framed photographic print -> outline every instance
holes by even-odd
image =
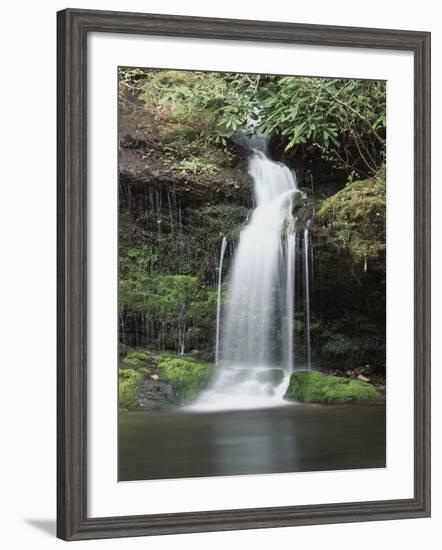
[[[430,34],[425,32],[291,24],[68,9],[58,13],[58,537],[69,540],[421,517],[430,515]]]

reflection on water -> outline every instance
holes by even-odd
[[[250,474],[254,474],[385,467],[385,405],[320,406],[295,404],[290,406],[259,410],[214,412],[204,414],[174,410],[143,413],[119,413],[119,481]]]

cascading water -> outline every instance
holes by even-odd
[[[219,354],[220,332],[221,304],[222,275],[223,263],[225,252],[227,245],[227,239],[224,235],[222,242],[221,247],[219,268],[218,275],[217,305],[216,328],[216,336],[215,359],[215,364],[218,365],[219,361]]]
[[[301,192],[297,189],[296,176],[283,164],[270,160],[263,151],[254,148],[249,163],[249,171],[254,183],[254,197],[256,206],[248,223],[241,231],[229,279],[229,287],[225,310],[221,316],[221,296],[222,264],[226,247],[226,238],[222,241],[218,281],[218,295],[216,345],[217,374],[213,383],[190,408],[194,410],[210,410],[266,407],[284,404],[283,398],[290,374],[294,367],[294,342],[295,278],[297,246],[296,222],[292,214],[292,203],[294,195]],[[275,344],[278,337],[281,341],[279,357]]]
[[[256,151],[251,158],[249,170],[254,182],[254,195],[256,207],[247,226],[241,232],[231,274],[227,304],[221,335],[221,361],[234,365],[267,366],[271,365],[271,330],[274,324],[276,300],[275,289],[278,285],[279,274],[278,270],[281,236],[284,224],[290,215],[292,195],[297,191],[295,179],[289,169],[282,164],[271,161],[261,152]]]
[[[292,370],[294,363],[294,351],[293,340],[294,318],[294,306],[295,284],[295,270],[296,248],[297,243],[296,234],[293,227],[294,223],[289,225],[286,238],[286,302],[285,304],[286,312],[286,371],[289,372]]]
[[[309,256],[309,230],[310,220],[308,220],[304,231],[304,266],[305,310],[305,324],[306,358],[306,366],[309,371],[311,368],[311,354],[310,331],[310,289],[309,266],[310,259]]]

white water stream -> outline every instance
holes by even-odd
[[[305,226],[304,233],[304,280],[305,290],[304,294],[305,300],[305,327],[306,333],[305,337],[307,354],[306,360],[307,364],[307,369],[311,369],[311,355],[310,332],[310,290],[309,267],[309,231],[310,219]]]
[[[216,336],[215,359],[215,364],[218,365],[219,361],[219,354],[220,332],[221,303],[222,277],[223,261],[226,248],[227,244],[227,239],[224,235],[222,242],[221,247],[218,275],[217,305],[216,330]]]
[[[294,194],[298,192],[296,178],[287,166],[269,159],[263,152],[254,150],[249,163],[249,172],[253,179],[255,207],[249,222],[241,232],[229,278],[229,287],[225,310],[221,315],[221,298],[222,264],[226,247],[226,238],[222,241],[218,281],[218,296],[216,342],[216,355],[217,373],[212,384],[189,409],[196,410],[251,409],[285,404],[283,396],[287,387],[290,374],[294,368],[294,333],[296,246],[295,220],[292,215],[292,201]],[[308,230],[307,235],[303,253],[308,255]],[[308,366],[310,363],[310,343],[308,342]]]

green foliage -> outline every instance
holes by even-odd
[[[146,366],[150,357],[149,353],[145,351],[131,351],[123,358],[122,363],[127,367],[133,369],[140,369]]]
[[[204,203],[198,208],[194,208],[189,214],[192,218],[192,226],[186,231],[162,232],[161,236],[154,235],[147,243],[133,237],[134,230],[120,224],[120,259],[119,302],[121,315],[129,329],[136,323],[143,332],[147,321],[151,326],[150,347],[160,349],[179,350],[177,339],[178,332],[185,337],[185,350],[199,349],[204,360],[212,360],[217,298],[215,287],[221,240],[224,235],[236,233],[249,213],[248,208],[234,204]],[[225,274],[229,265],[229,259],[227,254],[223,265]]]
[[[194,211],[194,217],[198,223],[194,230],[198,233],[200,245],[207,247],[212,246],[219,250],[220,242],[224,236],[233,237],[237,236],[248,216],[250,211],[244,206],[232,204],[208,204]]]
[[[305,145],[320,152],[323,158],[331,161],[336,165],[349,171],[362,166],[368,174],[375,172],[383,162],[385,153],[386,101],[385,81],[327,79],[306,77],[283,77],[273,79],[263,91],[263,95],[260,128],[263,132],[283,138],[286,143],[286,151],[298,145]]]
[[[336,404],[343,404],[355,402],[372,401],[379,400],[382,396],[373,385],[361,381],[326,375],[316,371],[309,371],[307,372],[296,372],[291,375],[289,386],[284,398],[291,401],[299,401],[307,403]]]
[[[198,277],[187,275],[154,274],[146,270],[145,253],[149,248],[142,246],[142,253],[133,255],[129,258],[124,255],[125,249],[121,247],[121,262],[125,264],[125,268],[121,273],[119,283],[119,303],[121,312],[132,317],[138,316],[141,322],[148,319],[150,323],[154,323],[156,333],[161,330],[162,338],[161,346],[167,349],[177,350],[177,330],[185,334],[186,349],[199,348],[209,346],[213,339],[213,329],[216,312],[216,292],[212,290],[207,290]],[[184,266],[179,264],[179,255],[189,251],[183,247],[174,256],[173,248],[161,247],[165,252],[161,258],[162,264],[157,268],[165,271],[171,269]],[[204,257],[203,246],[208,246],[207,236],[199,252]],[[187,246],[192,245],[192,239],[188,239]],[[148,258],[153,255],[148,251]],[[196,231],[194,237],[199,239]],[[169,262],[167,253],[171,254]],[[204,263],[199,269],[205,268]],[[128,366],[134,366],[131,362]],[[131,247],[129,251],[135,250]]]
[[[244,129],[247,120],[255,119],[257,129],[283,143],[286,151],[299,146],[318,152],[323,158],[350,172],[373,173],[381,166],[385,156],[386,96],[385,81],[329,79],[306,77],[290,77],[189,72],[181,71],[148,71],[144,82],[142,96],[146,102],[170,121],[183,124],[194,130],[200,142],[213,142],[227,147],[230,138],[239,130]],[[188,160],[194,170],[193,161]]]
[[[205,298],[204,292],[201,291],[197,278],[186,275],[150,275],[148,268],[151,259],[154,255],[146,244],[139,247],[126,250],[120,248],[120,269],[119,294],[120,308],[125,308],[141,312],[149,312],[152,317],[161,319],[165,322],[171,322],[184,317],[187,310],[191,303]]]
[[[321,362],[325,365],[333,367],[352,368],[366,364],[379,365],[385,364],[385,343],[379,333],[379,329],[376,328],[372,333],[355,335],[348,332],[325,331],[322,335],[322,341],[325,341],[319,351]]]
[[[130,411],[138,408],[138,396],[143,380],[143,373],[133,369],[127,368],[123,369],[119,369],[119,406]]]
[[[160,275],[150,279],[149,283],[150,289],[149,293],[145,295],[146,306],[153,318],[162,319],[163,322],[174,322],[178,320],[185,320],[189,309],[196,302],[200,301],[203,297],[204,292],[201,291],[197,278],[184,275]]]
[[[195,175],[200,174],[212,177],[219,173],[219,169],[217,165],[203,160],[197,156],[192,156],[192,157],[184,159],[178,164],[178,172],[184,175],[184,174],[191,173]]]
[[[139,68],[123,67],[119,67],[119,82],[132,87],[142,84],[146,79],[146,70]]]
[[[217,203],[217,193],[215,188],[206,201],[198,207],[183,209],[182,216],[191,219],[191,225],[180,228],[171,228],[168,224],[170,217],[168,210],[163,211],[161,222],[162,229],[161,234],[153,231],[147,236],[143,235],[144,241],[140,238],[129,240],[125,235],[130,234],[130,228],[120,232],[120,301],[127,304],[140,289],[147,288],[147,281],[155,274],[196,276],[201,281],[214,273],[218,263],[221,240],[224,235],[235,236],[249,215],[249,209],[242,205]]]
[[[207,142],[211,141],[226,146],[228,140],[236,130],[243,126],[250,116],[257,113],[256,89],[260,76],[248,75],[209,73],[178,71],[150,71],[146,73],[147,79],[143,89],[142,97],[148,105],[154,106],[157,111],[167,116],[171,122],[185,122],[186,126],[196,129],[203,140]]]
[[[214,374],[214,366],[206,363],[200,363],[190,359],[163,354],[161,354],[157,360],[157,364],[160,371],[161,378],[172,384],[176,392],[178,399],[182,402],[187,402],[195,399],[200,391],[208,385]]]
[[[141,96],[148,105],[152,105],[161,113],[166,113],[170,120],[176,122],[185,122],[189,126],[201,124],[201,116],[206,117],[206,109],[214,106],[218,100],[222,100],[226,92],[226,82],[214,73],[206,73],[169,70],[151,70],[146,73],[146,79]]]
[[[149,368],[145,367],[139,367],[141,368],[137,368],[137,371],[142,374],[146,376],[151,374],[151,372]]]
[[[118,348],[118,353],[120,358],[122,358],[126,356],[131,350],[131,347],[124,343],[120,342],[119,341]]]
[[[335,312],[335,318],[317,321],[311,325],[311,334],[316,360],[320,365],[328,369],[347,370],[363,366],[368,364],[376,369],[383,369],[385,365],[385,320],[374,320],[360,314],[356,308],[350,309],[353,304],[347,304],[345,314],[339,311]]]
[[[146,244],[131,247],[126,244],[123,239],[120,239],[119,254],[119,297],[120,309],[128,308],[138,310],[142,301],[143,295],[147,287],[147,283],[149,279],[149,272],[154,264],[156,257],[151,248]]]
[[[230,158],[227,153],[221,154],[218,149],[209,145],[207,141],[193,131],[186,133],[182,131],[185,126],[176,127],[174,126],[168,129],[168,133],[162,137],[164,155],[162,160],[167,167],[175,171],[182,176],[190,176],[204,178],[211,182],[215,182],[218,177],[222,177],[223,169],[229,164]]]
[[[152,252],[147,245],[144,245],[140,247],[130,248],[127,252],[127,259],[137,265],[141,269],[147,272],[156,259],[155,256]]]

